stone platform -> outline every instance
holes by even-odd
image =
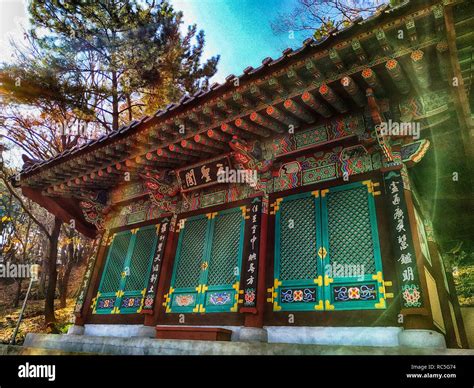
[[[347,346],[296,344],[245,342],[185,340],[166,340],[138,337],[125,338],[121,337],[93,336],[75,335],[35,334],[31,333],[26,336],[24,344],[25,348],[47,349],[70,353],[87,353],[111,355],[474,355],[474,350],[445,349],[437,348],[389,347]]]

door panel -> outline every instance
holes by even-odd
[[[382,285],[381,278],[382,270],[374,200],[373,195],[369,190],[371,182],[367,181],[340,186],[322,191],[322,202],[323,246],[327,253],[324,262],[326,273],[324,280],[325,294],[325,308],[341,310],[363,308],[381,308],[386,307],[379,304],[379,289]]]
[[[276,228],[275,241],[275,275],[273,295],[275,310],[310,310],[319,309],[322,305],[322,291],[320,287],[322,279],[321,272],[321,263],[318,257],[318,248],[321,244],[320,209],[320,200],[317,192],[300,194],[283,198],[279,201],[275,224]]]
[[[195,307],[199,304],[200,285],[202,282],[203,263],[206,256],[207,242],[209,236],[210,230],[207,217],[204,215],[188,218],[180,221],[185,223],[179,232],[178,248],[171,282],[172,286],[170,292],[171,295],[170,306],[173,312],[192,312]]]
[[[271,299],[274,311],[340,310],[385,308],[385,294],[376,217],[373,185],[372,181],[364,181],[323,190],[280,198],[273,204],[275,217],[275,276]]]
[[[121,313],[134,313],[139,310],[143,299],[151,268],[153,258],[157,243],[159,224],[139,229],[134,236],[133,247],[128,260],[124,272],[126,272],[125,284],[123,288],[122,298],[119,309]]]
[[[127,314],[140,312],[142,306],[145,289],[150,273],[157,242],[157,232],[159,224],[117,233],[114,237],[109,250],[98,292],[93,305],[93,314]]]
[[[170,291],[167,296],[166,305],[166,312],[224,312],[237,311],[245,220],[240,207],[227,210],[198,216],[185,220],[184,227],[180,232]]]
[[[212,220],[212,241],[210,245],[209,265],[207,275],[205,296],[203,301],[206,312],[222,312],[235,310],[237,306],[240,277],[242,252],[245,221],[240,208],[235,208],[227,211],[219,212]]]
[[[103,272],[101,281],[98,290],[97,298],[95,302],[94,313],[103,314],[111,314],[119,303],[117,303],[120,297],[117,293],[122,287],[124,275],[123,269],[128,255],[132,234],[130,230],[118,233],[114,237],[108,252],[106,263]]]

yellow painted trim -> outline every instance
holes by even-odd
[[[270,215],[275,215],[276,213],[279,209],[279,205],[283,198],[277,198],[274,203],[270,204],[270,207],[274,208],[272,209],[274,210],[270,211]]]
[[[138,232],[139,228],[133,228],[135,229],[131,229],[131,233],[134,234],[136,234]]]
[[[316,198],[320,197],[319,196],[319,190],[314,190],[316,191],[312,191],[311,194]]]
[[[331,304],[329,300],[325,300],[325,309],[328,310],[333,310],[335,309],[334,305]]]
[[[247,214],[249,211],[249,209],[245,206],[240,206],[241,212],[242,210],[242,215],[243,219],[250,219],[250,216],[247,216]]]
[[[377,273],[377,274],[372,276],[373,281],[374,280],[376,280],[380,283],[383,283],[383,276],[381,271],[380,271],[378,272]]]
[[[318,256],[322,259],[324,260],[327,255],[327,251],[325,247],[320,247],[318,250]]]
[[[206,310],[205,309],[203,305],[201,303],[199,306],[199,313],[203,313],[204,314]]]
[[[379,300],[379,303],[375,303],[375,308],[380,309],[385,308],[386,306],[385,300],[382,296]]]
[[[197,304],[193,309],[192,311],[196,313],[199,312],[199,306],[201,305]]]
[[[160,231],[161,224],[156,224],[155,226],[156,230],[156,234],[159,235]]]
[[[209,220],[213,219],[218,214],[217,212],[213,212],[211,213],[207,213],[206,216]]]
[[[121,290],[119,290],[115,293],[116,297],[117,297],[119,298],[123,296],[124,294],[125,293]]]
[[[321,287],[323,284],[323,279],[321,275],[319,275],[318,278],[314,279],[314,283]],[[321,303],[323,302],[321,301],[320,301]]]
[[[384,281],[384,285],[385,287],[389,287],[392,286],[392,281]]]
[[[328,286],[331,283],[333,283],[334,279],[329,277],[330,276],[326,275],[324,277],[324,286]]]
[[[273,304],[273,310],[276,311],[280,311],[282,309],[281,306],[280,307],[276,301],[274,301]]]
[[[330,190],[328,189],[324,189],[322,190],[321,191],[321,197],[325,197],[326,195]]]
[[[278,289],[281,284],[282,286],[282,282],[277,279],[274,279],[274,290]]]
[[[197,293],[201,293],[201,291],[202,285],[198,285],[196,288]]]
[[[324,305],[322,300],[321,299],[317,305],[315,305],[315,310],[316,310],[320,311],[324,309]]]
[[[394,294],[392,293],[385,293],[385,297],[386,299],[390,299],[394,298]]]

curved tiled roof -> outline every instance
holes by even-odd
[[[261,76],[265,71],[273,66],[284,64],[288,61],[303,57],[307,52],[317,52],[326,48],[340,39],[346,39],[355,33],[368,29],[394,15],[400,13],[412,5],[433,4],[434,0],[406,1],[397,6],[381,5],[373,15],[365,19],[357,19],[351,24],[339,30],[335,30],[328,35],[318,40],[309,37],[303,41],[302,46],[296,49],[286,48],[280,57],[276,59],[269,57],[264,58],[261,65],[256,68],[250,66],[245,68],[240,76],[228,75],[224,84],[214,83],[206,90],[199,90],[192,95],[185,95],[178,102],[170,104],[149,116],[145,116],[139,120],[134,120],[114,131],[64,151],[49,159],[27,166],[21,171],[21,175],[29,175],[37,172],[42,168],[52,166],[66,158],[81,154],[86,150],[94,146],[98,147],[105,146],[108,142],[117,137],[123,138],[132,134],[143,124],[148,124],[153,121],[161,121],[171,116],[174,110],[188,106],[192,103],[199,104],[206,97],[212,96],[216,97],[224,91],[233,82],[237,79],[246,81]]]

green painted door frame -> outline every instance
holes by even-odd
[[[280,198],[273,204],[275,217],[275,251],[274,282],[271,299],[274,311],[313,311],[334,310],[385,309],[385,285],[382,268],[374,196],[378,194],[374,189],[377,185],[370,181],[357,182],[319,191],[308,192]],[[287,225],[293,218],[294,223]],[[306,272],[300,269],[306,267]]]
[[[245,225],[245,213],[241,207],[186,218],[179,221],[179,237],[171,281],[171,286],[166,298],[166,312],[175,313],[237,312]]]
[[[157,243],[157,225],[150,225],[145,227],[123,231],[115,234],[108,252],[97,295],[93,302],[93,314],[127,314],[136,313],[141,310],[145,289],[151,269],[153,258]]]

